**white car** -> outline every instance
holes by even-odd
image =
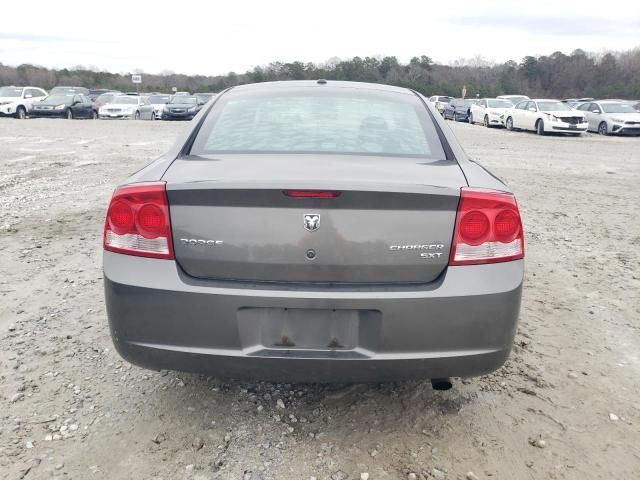
[[[484,98],[479,100],[476,104],[472,104],[470,107],[469,124],[480,123],[487,127],[499,126],[503,126],[500,116],[506,111],[514,106],[509,100],[494,98]]]
[[[500,95],[496,97],[497,99],[506,100],[510,101],[514,106],[520,102],[526,100],[530,100],[530,97],[529,97],[525,95]]]
[[[144,97],[129,95],[121,95],[114,98],[110,103],[106,104],[99,108],[98,115],[100,119],[117,118],[140,119],[140,109],[145,101]]]
[[[33,103],[40,101],[47,96],[47,92],[41,88],[28,86],[24,87],[7,86],[5,87],[0,87],[0,116],[9,116],[20,119],[25,119]]]
[[[588,124],[583,113],[575,110],[561,101],[550,99],[523,100],[502,114],[501,119],[508,130],[534,130],[540,135],[553,132],[558,133],[566,133],[577,135],[587,131]]]
[[[584,113],[588,123],[588,130],[600,133],[602,135],[609,135],[613,134],[624,135],[640,135],[640,112],[636,110],[633,106],[627,103],[616,101],[594,101],[592,102],[586,102],[578,106],[577,110]]]
[[[437,96],[431,96],[429,99],[430,102],[434,104],[435,107],[442,115],[446,104],[453,100],[453,97],[447,96],[441,96],[435,95]]]
[[[157,95],[152,95],[147,98],[144,104],[140,109],[140,118],[144,120],[148,119],[151,120],[158,120],[162,119],[163,114],[165,107],[171,100],[171,95],[166,94],[155,94]]]

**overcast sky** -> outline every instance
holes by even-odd
[[[174,3],[113,0],[109,2],[65,0],[24,3],[8,0],[0,8],[0,62],[11,65],[30,63],[58,68],[80,65],[117,72],[141,71],[156,73],[168,70],[188,74],[220,74],[232,71],[239,72],[274,61],[300,61],[324,62],[333,57],[395,55],[404,63],[413,56],[425,54],[442,63],[480,55],[492,61],[519,60],[527,54],[548,54],[558,50],[568,53],[577,48],[593,51],[622,50],[640,46],[640,1],[541,1],[535,2],[474,0],[430,1],[280,0],[213,2],[179,1]]]

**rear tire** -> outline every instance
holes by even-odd
[[[140,120],[140,112],[138,111],[136,111],[134,115],[134,119],[136,120]]]
[[[483,121],[485,127],[490,128],[489,118],[488,115],[485,115]]]
[[[510,131],[512,131],[514,130],[512,117],[508,117],[505,123],[506,129]]]
[[[603,121],[603,122],[600,123],[598,127],[598,133],[601,135],[607,136],[609,134],[608,129],[607,123]]]
[[[546,133],[544,129],[544,124],[543,120],[538,120],[538,122],[536,124],[536,131],[538,135],[543,136],[546,134]]]
[[[155,121],[156,119],[156,117],[155,112],[152,112],[151,117],[151,121]]]
[[[25,119],[26,117],[26,110],[23,106],[19,106],[16,110],[15,117],[17,119]]]
[[[71,109],[68,109],[66,113],[66,119],[70,120],[74,119],[74,115]]]
[[[475,123],[473,118],[473,114],[471,113],[469,113],[468,116],[468,121],[472,126]]]
[[[452,121],[456,122],[458,121],[457,119],[457,115],[455,111],[454,111],[452,115]]]

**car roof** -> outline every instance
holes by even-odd
[[[296,80],[294,81],[280,81],[256,83],[240,85],[232,88],[235,91],[242,91],[246,90],[253,91],[267,91],[271,89],[282,89],[302,87],[329,88],[358,89],[363,90],[371,90],[408,95],[414,95],[409,89],[387,85],[374,83],[358,82],[342,81],[326,80],[322,83],[318,80]]]

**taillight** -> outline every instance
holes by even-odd
[[[463,187],[457,213],[449,265],[464,265],[503,262],[524,258],[524,239],[521,219],[516,201],[513,195],[503,192]]]
[[[167,196],[164,182],[154,182],[128,185],[117,188],[112,197],[106,216],[103,241],[104,249],[109,251],[132,255],[173,260],[174,256],[171,234],[170,220]]]

